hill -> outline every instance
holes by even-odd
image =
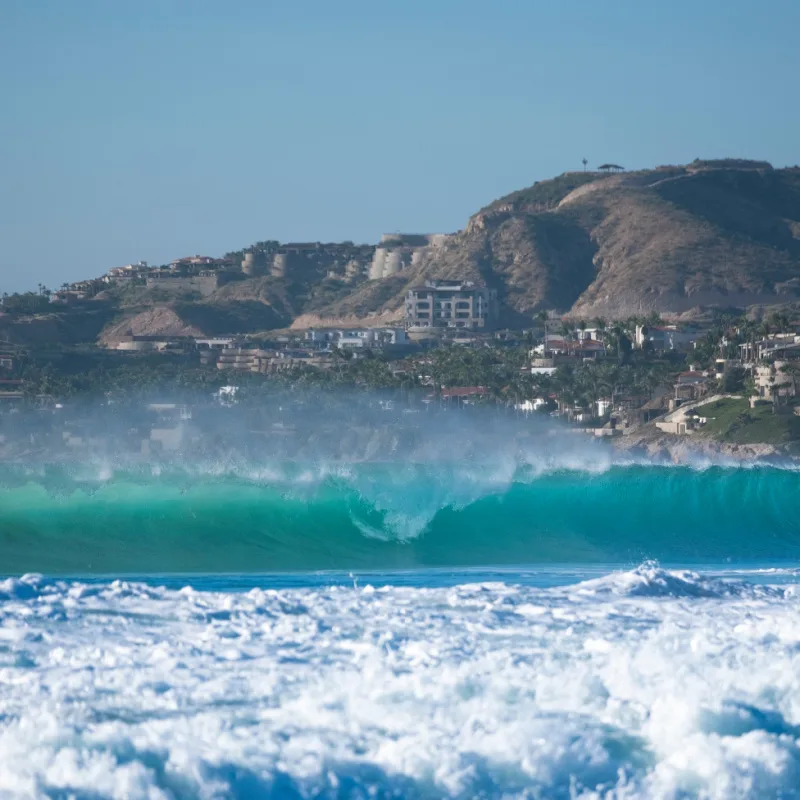
[[[800,302],[800,169],[774,169],[766,163],[730,159],[620,174],[569,173],[500,198],[472,216],[465,229],[413,269],[394,277],[383,294],[370,284],[330,307],[331,315],[342,316],[365,309],[385,312],[399,308],[406,288],[423,278],[478,278],[499,291],[508,325],[546,309],[581,317],[618,317],[657,311],[671,316],[711,307],[744,308],[756,305],[786,305]]]
[[[378,246],[349,243],[284,245],[269,240],[230,254],[223,280],[200,286],[190,280],[118,283],[85,301],[36,315],[0,314],[0,336],[12,342],[112,341],[130,332],[155,335],[250,333],[294,326],[386,324],[402,320],[404,297],[409,287],[427,279],[477,280],[497,290],[501,305],[501,326],[523,327],[542,309],[576,317],[621,317],[657,311],[667,316],[697,315],[714,308],[800,306],[800,168],[773,169],[767,162],[723,159],[631,172],[570,172],[503,196],[479,210],[459,233],[437,237],[435,246],[403,251],[403,268],[375,281],[366,277],[373,255],[406,239],[406,246],[427,238],[387,234]],[[294,267],[260,275],[245,275],[236,268],[245,252],[256,252],[267,262],[277,254]]]

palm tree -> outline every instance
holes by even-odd
[[[547,338],[547,333],[548,313],[545,311],[541,311],[536,314],[535,319],[536,322],[543,327],[545,336],[545,343]]]
[[[790,376],[791,380],[791,390],[792,396],[797,397],[798,395],[798,384],[800,381],[800,363],[796,361],[788,362],[781,367],[781,372]]]
[[[777,313],[773,315],[774,324],[779,333],[785,333],[790,331],[791,325],[788,315],[784,313]]]
[[[621,345],[623,337],[626,335],[626,327],[624,323],[618,320],[612,324],[610,331],[611,343],[616,347],[618,359],[621,357]]]

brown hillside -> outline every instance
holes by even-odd
[[[54,343],[71,344],[94,341],[116,313],[114,308],[104,303],[84,304],[79,310],[74,310],[70,313],[65,313],[55,310],[51,313],[32,316],[23,316],[0,314],[0,340],[19,345],[33,345]]]
[[[132,314],[114,323],[104,330],[100,341],[105,344],[118,341],[128,335],[147,336],[163,335],[168,336],[202,336],[206,332],[185,320],[172,308],[163,305]]]
[[[473,217],[463,231],[421,265],[382,281],[374,281],[319,311],[338,318],[360,313],[397,311],[407,287],[424,278],[482,279],[498,290],[509,324],[544,308],[584,316],[619,316],[657,311],[676,314],[699,308],[782,304],[800,301],[800,169],[775,170],[763,162],[724,160],[609,176],[576,174],[562,176],[499,199]]]
[[[128,286],[109,289],[81,310],[36,321],[9,323],[7,335],[12,340],[60,337],[65,341],[96,336],[105,324],[100,341],[112,341],[129,332],[165,335],[241,333],[330,324],[389,324],[402,320],[404,296],[409,287],[426,279],[482,280],[499,292],[504,325],[523,326],[541,309],[586,317],[614,317],[658,311],[668,315],[694,315],[713,308],[800,305],[800,168],[774,169],[765,162],[725,159],[618,174],[568,173],[501,197],[474,215],[463,230],[429,251],[416,264],[382,280],[344,279],[325,262],[315,262],[287,277],[236,277],[207,297],[179,288]]]

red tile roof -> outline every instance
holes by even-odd
[[[442,389],[441,394],[442,398],[455,397],[462,397],[487,394],[487,389],[484,387],[479,386],[475,387],[454,387]]]

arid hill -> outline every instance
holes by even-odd
[[[323,260],[279,277],[234,275],[208,297],[179,287],[134,285],[113,287],[77,307],[28,318],[0,314],[0,337],[12,342],[109,342],[131,333],[159,335],[244,333],[325,325],[388,324],[402,320],[404,296],[409,287],[426,279],[482,280],[499,292],[503,326],[525,326],[538,311],[547,310],[578,317],[620,317],[657,311],[668,316],[699,315],[715,308],[800,307],[800,168],[774,169],[765,162],[725,159],[625,173],[568,173],[501,197],[476,213],[461,232],[448,237],[391,277],[368,281],[362,274],[344,279],[333,274]],[[365,258],[375,247],[350,247]]]
[[[406,287],[425,278],[468,278],[484,280],[499,291],[508,325],[543,309],[579,316],[623,316],[657,311],[673,315],[709,307],[744,308],[756,305],[787,305],[800,302],[800,168],[776,170],[766,163],[730,159],[620,174],[570,173],[501,198],[474,215],[463,230],[425,262],[390,279],[367,284],[325,311],[337,318],[367,311],[388,313],[400,308]]]

